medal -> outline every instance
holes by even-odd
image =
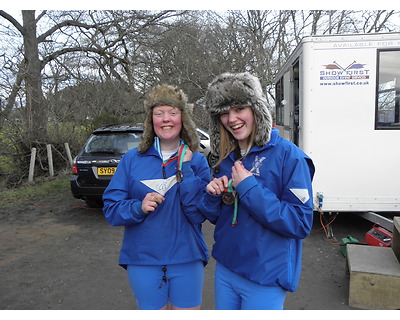
[[[236,226],[237,224],[238,204],[239,197],[237,195],[235,190],[234,192],[232,185],[233,179],[230,179],[228,183],[228,187],[226,188],[225,189],[222,195],[222,200],[224,204],[229,205],[233,205],[234,203],[234,212],[232,220],[232,226]]]
[[[229,205],[233,205],[234,201],[235,201],[236,193],[233,189],[232,184],[232,183],[233,180],[231,178],[228,182],[228,186],[224,189],[224,191],[222,195],[222,200],[224,204]]]
[[[181,170],[178,170],[176,174],[176,178],[178,183],[182,182],[183,179],[183,175]]]
[[[231,192],[224,192],[222,195],[222,200],[224,204],[229,205],[233,205],[235,199],[235,195]]]
[[[182,168],[183,164],[183,160],[186,152],[187,146],[188,145],[182,144],[179,149],[178,154],[177,166],[178,166],[177,170],[176,177],[178,183],[182,182],[183,178]]]

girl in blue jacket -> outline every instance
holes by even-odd
[[[123,156],[111,181],[103,196],[105,217],[112,226],[125,226],[125,231],[120,255],[119,264],[127,270],[129,280],[139,309],[167,309],[169,301],[172,309],[200,309],[204,274],[204,267],[208,260],[208,253],[201,228],[201,224],[206,219],[196,208],[202,191],[210,180],[210,171],[205,157],[196,151],[199,144],[199,138],[191,115],[192,111],[182,90],[169,85],[158,85],[148,93],[145,103],[146,115],[142,140],[138,148],[130,150]]]
[[[312,183],[314,168],[311,159],[292,143],[280,137],[278,130],[274,129],[272,116],[258,79],[248,73],[231,74],[226,73],[217,77],[210,83],[205,99],[206,107],[210,114],[211,150],[217,160],[213,167],[213,180],[206,186],[206,191],[198,205],[199,209],[215,226],[213,250],[212,254],[216,261],[215,286],[216,309],[283,309],[286,292],[296,290],[300,278],[302,247],[302,241],[311,231],[313,214]]]

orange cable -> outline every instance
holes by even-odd
[[[336,219],[336,215],[328,224],[324,225],[322,221],[322,210],[319,210],[320,214],[320,221],[322,228],[316,231],[320,231],[322,229],[324,230],[327,242],[330,244],[334,245],[338,245],[342,243],[339,242],[330,242],[328,239],[328,234],[326,228],[328,226]]]

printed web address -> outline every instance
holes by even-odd
[[[336,86],[361,85],[368,85],[369,83],[369,81],[347,81],[339,82],[335,81],[337,82],[320,82],[320,85],[323,86]]]

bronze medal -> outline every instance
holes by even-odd
[[[229,205],[233,205],[233,204],[235,200],[235,194],[232,192],[224,192],[222,195],[222,200],[224,204]]]
[[[187,149],[188,148],[187,145],[183,144],[179,147],[177,165],[177,169],[176,178],[178,183],[182,182],[183,178],[183,174],[182,171],[184,157]]]
[[[176,174],[176,178],[178,183],[182,182],[183,179],[183,175],[181,170],[178,170]]]

